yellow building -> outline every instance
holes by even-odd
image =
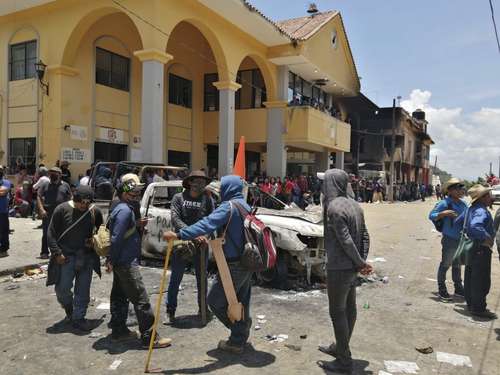
[[[58,160],[70,160],[74,177],[82,173],[96,160],[128,160],[186,165],[192,168],[217,168],[221,175],[231,172],[235,145],[243,134],[246,138],[248,172],[265,171],[270,175],[285,175],[288,160],[299,154],[314,161],[317,169],[327,169],[332,151],[338,153],[337,162],[342,163],[342,153],[350,150],[350,125],[343,121],[345,115],[337,98],[359,94],[359,80],[341,17],[338,12],[313,13],[297,19],[273,22],[244,0],[2,0],[0,4],[0,111],[0,161],[12,168],[21,162],[33,167],[42,162],[50,166]],[[40,83],[35,65],[39,60],[47,65]]]

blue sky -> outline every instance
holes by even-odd
[[[422,106],[428,113],[430,134],[437,141],[431,156],[438,155],[438,165],[459,177],[472,178],[487,172],[490,161],[494,162],[494,170],[498,170],[498,158],[500,154],[500,113],[500,58],[495,39],[488,0],[317,0],[319,11],[335,9],[341,11],[359,74],[362,78],[362,91],[380,106],[391,106],[393,97],[401,95],[404,100],[402,105],[409,110]],[[250,0],[253,4],[271,18],[277,20],[307,15],[306,10],[310,1],[296,0]],[[493,0],[498,22],[500,27],[500,0]]]

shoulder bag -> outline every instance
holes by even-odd
[[[470,259],[470,255],[475,247],[475,241],[469,237],[466,231],[468,218],[470,209],[467,209],[465,216],[464,224],[462,229],[458,247],[454,257],[454,261],[459,263],[461,265],[465,265],[469,264]]]

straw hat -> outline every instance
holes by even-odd
[[[449,188],[450,188],[456,185],[463,185],[463,182],[457,178],[450,178],[452,179],[448,180],[443,189],[444,193],[447,193]]]
[[[484,185],[477,184],[470,188],[468,192],[471,198],[471,204],[474,204],[475,202],[491,192],[492,188],[486,187],[482,186]]]

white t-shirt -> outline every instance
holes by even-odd
[[[81,178],[79,184],[82,185],[89,185],[90,178],[89,176],[85,176]]]
[[[38,180],[33,186],[33,188],[35,191],[38,190],[39,187],[46,183],[50,183],[50,178],[47,176],[41,176]]]

